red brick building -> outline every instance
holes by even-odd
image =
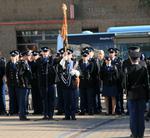
[[[85,30],[90,30],[94,32],[104,32],[108,27],[113,26],[139,25],[150,24],[150,16],[148,8],[139,6],[139,0],[114,0],[116,1],[108,0],[50,0],[6,0],[1,2],[0,7],[0,49],[6,56],[10,50],[18,48],[22,49],[24,46],[29,47],[47,45],[51,47],[56,47],[56,39],[58,31],[61,27],[63,14],[62,15],[62,10],[61,6],[63,2],[66,2],[68,6],[68,11],[69,33],[79,33]],[[73,5],[72,11],[70,9],[71,5]]]

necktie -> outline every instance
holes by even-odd
[[[87,65],[88,64],[84,62],[83,65],[83,69],[86,70]]]
[[[13,69],[16,69],[16,65],[17,64],[13,63],[12,64]]]

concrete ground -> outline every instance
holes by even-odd
[[[128,116],[107,116],[101,115],[89,116],[85,115],[87,116],[77,116],[77,120],[75,121],[66,121],[62,120],[63,116],[54,116],[55,120],[51,121],[49,121],[39,120],[43,117],[39,116],[27,116],[32,120],[28,121],[19,121],[17,116],[11,116],[3,117],[5,116],[0,116],[0,138],[128,138],[130,134],[129,125],[129,120]],[[146,122],[145,138],[150,138],[150,122]]]

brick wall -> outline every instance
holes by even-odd
[[[149,24],[150,22],[150,15],[147,9],[145,8],[140,7],[138,1],[140,0],[113,0],[115,1],[109,0],[74,0],[75,6],[75,19],[78,23],[80,22],[81,27],[79,28],[86,27],[100,27],[100,32],[101,30],[105,31],[107,27],[112,26],[124,25]],[[61,20],[63,15],[62,16],[62,11],[61,6],[62,2],[65,1],[69,2],[69,0],[16,0],[6,0],[1,2],[0,7],[0,22],[19,21],[45,20]],[[75,27],[73,32],[77,32]],[[69,6],[68,8],[68,17],[69,15]],[[77,28],[77,30],[83,30],[78,28]]]
[[[133,25],[150,24],[150,14],[146,8],[140,6],[138,0],[113,0],[115,1],[109,0],[97,0],[91,1],[93,0],[80,1],[78,0],[78,4],[76,6],[77,11],[75,12],[77,13],[76,15],[77,19],[81,21],[82,27],[86,27],[87,25],[87,28],[91,26],[92,27],[99,27],[99,30],[102,31],[106,31],[107,28],[111,26],[118,26]]]
[[[62,10],[61,8],[62,0],[27,0],[5,0],[1,2],[0,7],[0,21],[20,21],[37,20],[54,19],[58,19],[62,18]]]
[[[2,51],[2,53],[6,58],[9,54],[9,51],[15,49],[16,47],[16,36],[15,27],[9,26],[3,26],[5,27],[0,27],[0,51]]]
[[[100,32],[106,31],[108,27],[113,26],[139,25],[150,24],[150,16],[149,9],[144,8],[139,6],[138,1],[140,0],[74,0],[75,6],[75,20],[76,21],[69,23],[69,33],[81,33],[82,28],[99,28]],[[61,6],[63,1],[69,2],[69,0],[5,0],[1,0],[0,7],[0,22],[26,21],[41,20],[62,20],[62,15],[63,17]],[[0,25],[0,49],[7,55],[8,51],[12,49],[16,48],[16,30],[20,30],[51,29],[61,29],[61,24],[35,24],[33,25],[30,24],[26,25],[18,25],[6,26]],[[68,8],[68,17],[69,15],[69,6]]]

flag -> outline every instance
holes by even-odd
[[[61,35],[63,39],[64,47],[65,48],[66,48],[68,44],[68,40],[67,36],[68,34],[68,30],[67,17],[67,8],[66,4],[63,4],[62,6],[64,18],[63,16],[63,22],[61,30]]]
[[[60,33],[59,32],[57,39],[57,52],[59,52],[59,49],[63,48],[63,39]]]

